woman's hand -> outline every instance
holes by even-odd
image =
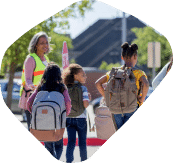
[[[28,88],[34,91],[36,88],[36,86],[32,85],[27,86],[30,87]]]

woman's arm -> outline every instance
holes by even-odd
[[[149,83],[146,77],[145,76],[141,76],[139,80],[142,84],[142,96],[138,97],[138,101],[141,103],[143,103],[145,100],[145,98],[148,92],[149,87]]]
[[[71,100],[67,89],[65,89],[63,93],[64,97],[65,104],[66,108],[66,115],[68,116],[70,114],[72,105],[71,104]]]
[[[96,86],[96,87],[101,95],[105,98],[105,96],[104,89],[102,85],[107,82],[107,76],[105,75],[100,78],[95,82]]]
[[[33,73],[36,65],[35,66],[35,61],[33,57],[28,57],[25,62],[24,65],[25,73],[24,71],[25,75],[25,80],[26,84],[25,82],[27,88],[33,90],[36,88],[33,83],[32,81],[33,77]]]
[[[26,104],[26,108],[31,114],[32,110],[32,106],[35,98],[38,92],[37,89],[36,89],[28,99]]]

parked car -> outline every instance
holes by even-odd
[[[19,91],[20,93],[21,79],[14,79],[13,82],[12,97],[12,104],[10,109],[12,112],[22,114],[23,118],[23,121],[26,121],[26,116],[22,108],[21,110],[18,106],[19,100],[20,98]],[[8,80],[6,79],[1,79],[0,82],[2,95],[5,103],[7,102],[7,92]]]
[[[93,105],[94,113],[96,109],[100,104],[100,100],[101,102],[102,97],[99,97],[95,99],[91,102],[91,105]],[[150,86],[146,97],[145,100],[148,98],[153,91],[153,88],[151,87]]]

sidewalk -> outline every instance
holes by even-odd
[[[91,127],[93,126],[95,122],[94,121],[95,116],[94,114],[92,105],[89,105],[87,109],[87,114],[88,112],[87,119],[87,131],[88,129],[87,134],[87,146],[102,146],[106,141],[107,140],[102,140],[97,138],[97,134],[95,129],[95,132],[90,132],[89,129],[89,118],[90,120]],[[64,137],[63,135],[64,141],[64,146],[66,146],[68,141],[67,131],[65,128]],[[22,116],[20,115],[15,115],[18,120],[21,121],[22,121]],[[22,123],[27,129],[27,125],[26,122],[22,122]],[[76,142],[76,146],[78,146],[78,136],[76,133],[77,137]]]
[[[87,130],[88,128],[87,135],[87,155],[89,159],[102,145],[106,142],[106,140],[102,140],[97,138],[96,130],[95,132],[90,132],[89,129],[89,124],[88,115],[87,118]],[[63,150],[60,160],[61,161],[65,162],[66,160],[66,151],[68,139],[67,135],[67,131],[66,128],[64,134],[63,139],[64,143]],[[81,162],[80,158],[78,142],[78,136],[76,133],[77,137],[76,142],[76,146],[74,152],[74,161],[75,163],[80,162]],[[94,125],[94,120],[95,116],[93,112],[93,108],[92,105],[89,105],[87,109],[87,113],[89,114],[91,127]],[[22,121],[22,116],[20,115],[15,115],[18,120],[21,121]],[[26,122],[22,122],[22,123],[25,127],[26,129],[27,127],[27,126]]]
[[[98,151],[101,146],[87,146],[87,158],[93,157],[92,156],[93,154]],[[81,160],[79,152],[79,146],[76,146],[74,152],[74,159],[73,163],[77,163],[81,162]],[[63,151],[61,156],[60,161],[66,162],[66,150],[67,146],[63,146]]]
[[[87,119],[87,131],[88,129],[87,134],[87,146],[99,146],[103,145],[106,141],[107,140],[102,140],[97,138],[97,134],[95,129],[95,132],[90,132],[89,129],[90,129],[89,124],[89,118],[90,120],[91,128],[92,128],[95,122],[94,121],[95,116],[93,110],[93,106],[91,105],[90,104],[87,108],[87,114],[88,112]],[[66,146],[68,141],[66,128],[65,130],[63,138],[64,136],[64,145]],[[76,145],[78,145],[78,136],[77,134]]]

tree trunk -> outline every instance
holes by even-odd
[[[7,105],[10,110],[11,108],[12,100],[12,96],[13,82],[14,76],[16,65],[13,61],[10,66],[9,75],[9,80],[7,88]]]

